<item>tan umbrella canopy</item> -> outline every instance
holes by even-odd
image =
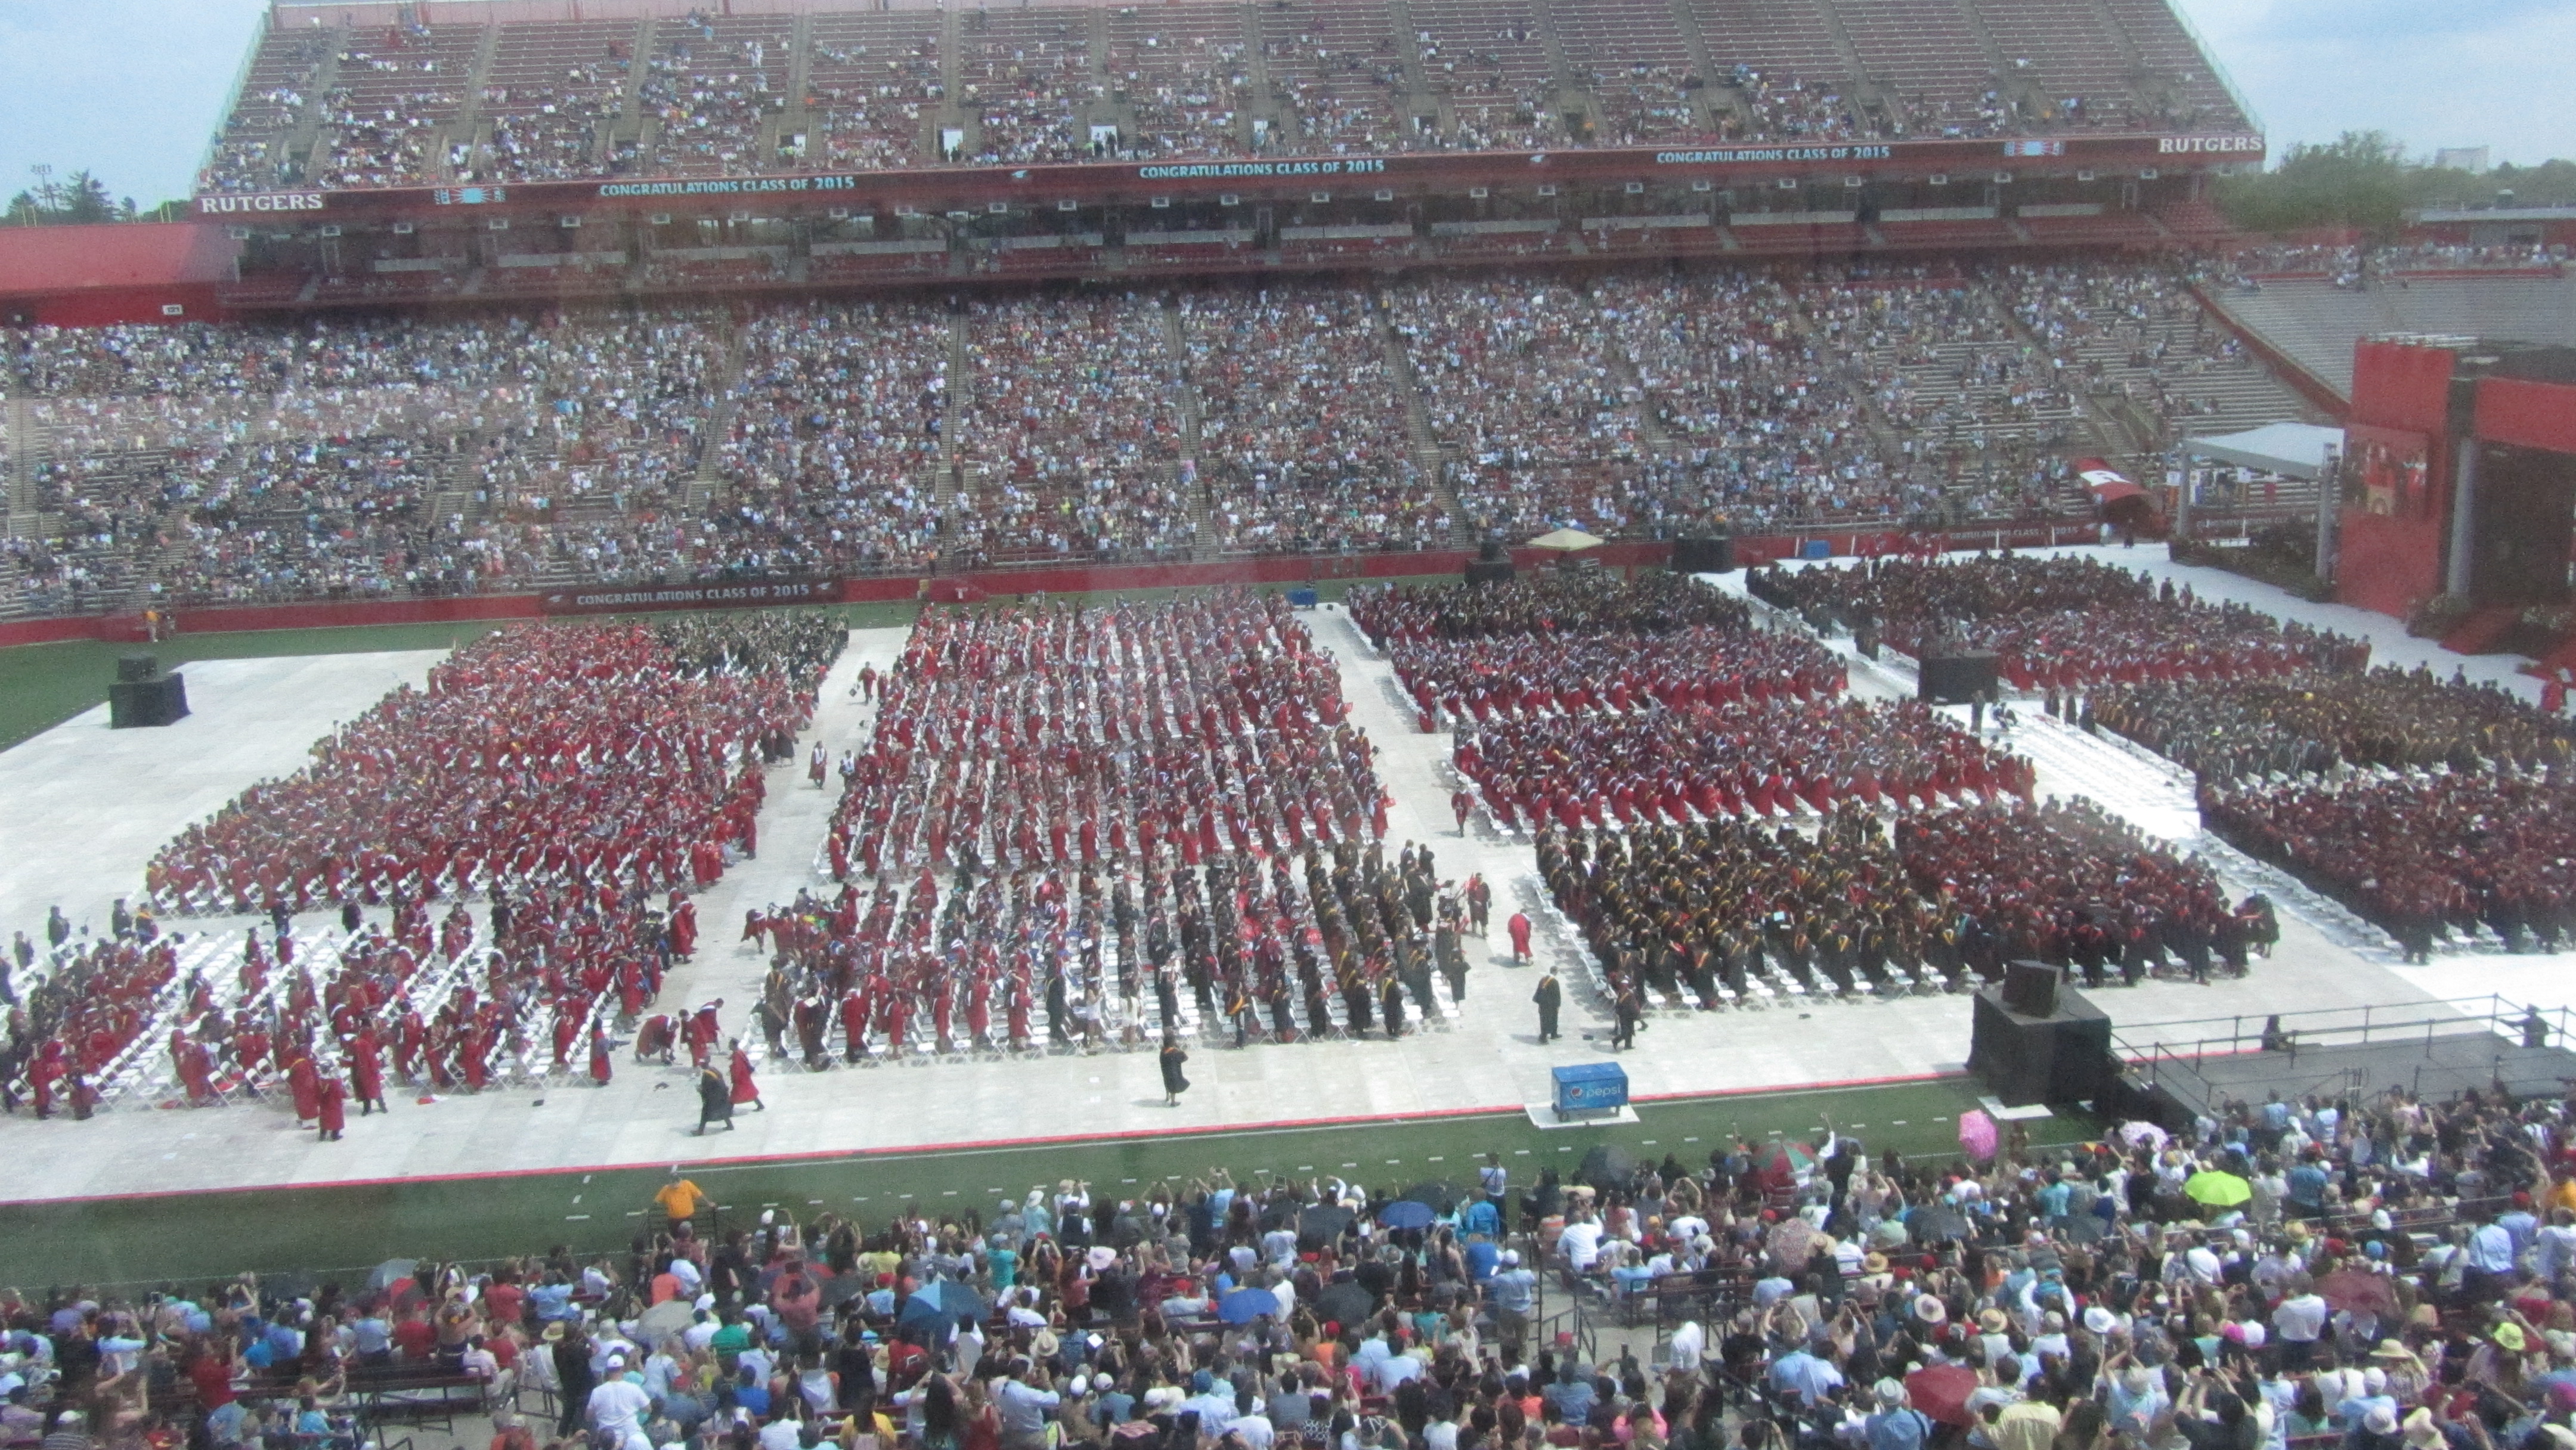
[[[1529,541],[1529,547],[1572,553],[1600,546],[1605,541],[1578,529],[1562,528]]]

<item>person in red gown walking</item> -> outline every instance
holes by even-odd
[[[335,1075],[320,1079],[317,1092],[318,1141],[337,1141],[342,1138],[345,1125],[345,1093],[339,1078]]]
[[[605,1026],[594,1022],[589,1045],[590,1074],[596,1086],[605,1087],[611,1080],[614,1071],[610,1053],[611,1045]]]
[[[1507,921],[1514,962],[1526,962],[1532,960],[1531,945],[1532,924],[1524,913],[1516,911]]]
[[[320,1112],[320,1084],[318,1071],[309,1054],[297,1048],[297,1055],[288,1072],[290,1090],[299,1124],[314,1121]]]
[[[385,1108],[381,1049],[373,1027],[361,1028],[350,1044],[349,1065],[352,1094],[360,1103],[363,1117]]]
[[[765,1111],[754,1077],[752,1062],[738,1039],[729,1039],[730,1055],[729,1065],[730,1103],[737,1107],[748,1104]]]

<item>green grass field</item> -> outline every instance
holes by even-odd
[[[194,661],[453,648],[496,624],[462,622],[179,635],[154,646],[96,641],[76,641],[0,649],[0,750],[13,746],[104,702],[118,655],[140,651],[155,653],[165,668],[177,668]],[[833,606],[854,628],[909,625],[919,606],[903,603]],[[1318,581],[1314,586],[1322,598],[1339,600],[1356,581]],[[1122,590],[1116,597],[1134,600],[1161,598],[1186,590]],[[1273,591],[1291,586],[1262,586]]]
[[[832,1210],[875,1224],[909,1200],[989,1213],[999,1197],[1072,1176],[1104,1195],[1141,1192],[1160,1178],[1182,1183],[1222,1166],[1242,1182],[1260,1174],[1336,1175],[1397,1188],[1435,1178],[1465,1184],[1482,1153],[1499,1152],[1523,1184],[1544,1164],[1566,1173],[1595,1142],[1616,1142],[1651,1160],[1669,1154],[1695,1166],[1734,1137],[1812,1139],[1826,1116],[1877,1151],[1943,1156],[1956,1151],[1956,1117],[1977,1104],[1977,1085],[1963,1077],[1858,1088],[1706,1097],[1641,1105],[1637,1125],[1538,1130],[1519,1114],[1342,1124],[1269,1131],[1157,1134],[1115,1139],[713,1165],[689,1174],[719,1200],[723,1223],[750,1221],[765,1207],[805,1217]],[[623,1248],[666,1169],[647,1168],[197,1194],[56,1204],[0,1204],[0,1283],[35,1291],[54,1283],[127,1284],[311,1269],[326,1279],[397,1255],[487,1259],[566,1244],[588,1252]],[[887,1111],[891,1091],[935,1088],[935,1072],[851,1073],[852,1112]],[[2079,1142],[2099,1131],[2093,1121],[2063,1116],[2030,1124],[2035,1144]],[[1033,1109],[1031,1129],[1052,1126]]]

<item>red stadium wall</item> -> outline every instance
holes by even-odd
[[[2576,385],[2521,378],[2488,377],[2479,381],[2474,428],[2480,440],[2553,452],[2576,454]]]
[[[2449,391],[2456,357],[2446,349],[2365,340],[2356,346],[2353,396],[2346,424],[2424,437],[2424,486],[2422,496],[2394,512],[2375,512],[2371,503],[2348,503],[2341,509],[2335,577],[2337,600],[2403,619],[2420,603],[2442,591],[2445,568],[2445,540],[2451,507],[2451,443],[2448,426]],[[2359,436],[2347,434],[2346,457],[2359,456]]]
[[[222,227],[187,223],[128,223],[110,225],[0,228],[0,318],[14,323],[68,326],[226,320],[216,289],[232,279],[235,246]]]

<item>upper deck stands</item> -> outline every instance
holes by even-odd
[[[638,170],[655,175],[741,175],[761,170],[771,158],[762,152],[764,120],[784,109],[796,26],[788,16],[694,17],[658,20],[653,50],[638,97],[645,124]]]
[[[814,17],[804,102],[811,126],[804,161],[834,168],[893,168],[912,164],[932,150],[928,126],[944,93],[940,58],[941,16],[934,11],[828,13]]]
[[[1090,137],[1081,130],[1081,109],[1096,91],[1089,48],[1089,10],[976,10],[966,12],[959,21],[958,108],[972,124],[966,155],[990,165],[1072,160],[1090,155]]]
[[[1246,155],[1254,102],[1248,58],[1250,47],[1241,7],[1221,5],[1166,5],[1150,9],[1120,8],[1107,16],[1107,70],[1113,97],[1123,99],[1134,125],[1121,127],[1119,149],[1127,155],[1186,158]]]

